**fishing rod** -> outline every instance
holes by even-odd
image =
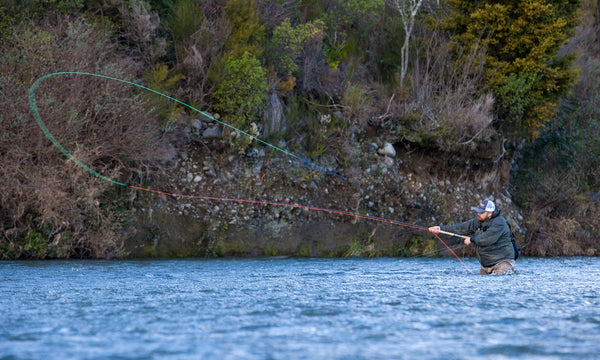
[[[285,207],[316,211],[340,215],[353,217],[366,220],[370,220],[385,223],[402,226],[410,228],[429,231],[428,228],[395,220],[349,212],[338,210],[316,207],[303,205],[245,199],[226,198],[194,195],[188,195],[176,194],[164,191],[156,190],[130,185],[124,185],[130,188],[158,194],[181,198],[196,199],[214,201],[234,202],[239,203],[264,205]],[[461,263],[472,275],[473,273],[460,258],[449,245],[447,245],[437,234],[432,233]]]
[[[470,238],[467,236],[461,235],[445,231],[441,230],[440,230],[436,232],[442,234],[443,234],[455,237],[459,237],[465,239]]]
[[[136,190],[166,195],[174,197],[197,199],[212,201],[220,201],[266,205],[304,209],[346,216],[392,224],[422,230],[428,230],[428,228],[420,226],[383,218],[337,210],[302,205],[242,199],[224,198],[205,196],[176,194],[164,191],[156,190],[123,183],[107,177],[95,171],[75,157],[66,149],[62,145],[51,133],[41,118],[36,101],[36,93],[41,83],[45,80],[53,76],[64,75],[80,75],[96,77],[125,83],[151,92],[169,99],[187,107],[218,123],[230,128],[259,142],[303,162],[344,180],[350,183],[353,182],[345,177],[267,142],[224,122],[218,120],[208,114],[197,109],[181,101],[137,83],[104,75],[83,72],[67,71],[47,74],[37,79],[29,89],[29,103],[32,114],[37,124],[48,139],[68,158],[73,161],[79,166],[95,176],[117,185],[127,187]],[[473,273],[460,258],[437,234],[433,233],[436,238],[454,255],[471,274]]]

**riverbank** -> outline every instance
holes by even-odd
[[[596,2],[582,2],[580,11],[571,6],[539,18],[543,22],[523,22],[536,31],[517,31],[513,37],[521,42],[523,33],[547,34],[556,41],[526,43],[525,50],[503,49],[460,42],[482,33],[464,34],[460,19],[471,13],[442,2],[419,15],[412,42],[402,38],[399,15],[381,2],[361,2],[358,12],[353,1],[288,2],[274,18],[272,3],[233,1],[219,2],[174,1],[170,4],[113,1],[105,4],[18,2],[0,8],[0,54],[0,126],[3,135],[0,141],[0,259],[88,259],[142,257],[221,256],[376,256],[447,255],[438,241],[423,229],[431,225],[452,223],[472,217],[469,208],[488,196],[501,206],[528,256],[599,256],[600,210],[599,81],[598,14]],[[315,167],[241,135],[228,126],[245,131],[319,166]],[[521,53],[545,55],[532,58],[523,73]],[[192,108],[213,113],[214,119],[201,118]],[[407,49],[409,57],[400,59],[399,47]],[[554,32],[558,14],[564,29]],[[132,187],[155,189],[163,193],[141,191]],[[194,22],[179,18],[191,14]],[[524,11],[517,1],[514,10]],[[318,169],[326,168],[342,177]]]
[[[524,255],[541,255],[528,250],[523,217],[507,190],[511,163],[503,161],[485,167],[484,163],[457,169],[425,153],[403,151],[401,143],[394,145],[379,137],[348,142],[348,153],[327,154],[316,160],[316,164],[350,179],[350,183],[265,146],[250,147],[244,154],[232,154],[228,151],[218,151],[226,147],[225,138],[194,136],[191,128],[182,127],[172,144],[177,150],[165,165],[163,177],[152,185],[154,189],[198,198],[158,195],[137,191],[132,194],[131,212],[135,215],[133,226],[128,226],[124,252],[127,257],[247,256],[289,256],[338,257],[350,255],[367,256],[410,256],[425,253],[435,256],[449,254],[436,238],[422,228],[465,220],[472,216],[470,208],[486,197],[492,197],[502,209],[502,213],[511,224],[524,248]],[[356,217],[351,214],[395,221],[421,228],[417,228]],[[596,255],[594,249],[583,248],[570,251],[569,255]],[[460,249],[463,256],[474,255],[469,249]],[[235,202],[226,199],[248,200],[256,203]],[[323,209],[327,211],[311,210],[304,207]],[[293,153],[282,141],[281,146]]]

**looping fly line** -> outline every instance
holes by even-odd
[[[70,72],[58,72],[47,74],[36,80],[29,90],[29,100],[30,108],[36,121],[46,136],[66,155],[88,171],[104,179],[115,183],[119,183],[102,176],[78,161],[69,154],[54,138],[48,130],[41,119],[36,103],[35,94],[41,83],[48,78],[59,75],[80,75],[96,77],[120,82],[128,84],[148,91],[168,99],[184,106],[208,118],[213,121],[231,129],[256,141],[283,153],[298,160],[345,181],[352,184],[353,182],[349,179],[328,169],[318,165],[308,160],[258,138],[249,133],[224,122],[220,121],[209,114],[170,96],[147,87],[133,82],[105,75],[82,72],[68,71]]]
[[[383,218],[330,209],[309,206],[253,200],[236,199],[202,196],[176,194],[163,191],[154,190],[123,183],[107,177],[97,172],[76,158],[66,149],[62,145],[52,134],[42,120],[36,102],[36,92],[43,81],[53,76],[66,75],[80,75],[96,77],[121,82],[146,90],[174,101],[222,125],[230,128],[250,138],[307,164],[346,181],[352,183],[349,179],[345,177],[267,142],[224,122],[218,120],[206,113],[170,96],[136,83],[129,81],[99,74],[69,71],[70,72],[58,72],[47,74],[37,79],[29,89],[29,101],[30,109],[37,124],[45,135],[65,156],[90,173],[104,180],[120,186],[126,187],[137,190],[162,194],[174,197],[198,199],[213,201],[221,201],[286,207],[317,211],[369,220],[397,225],[420,230],[428,230],[428,228]],[[435,237],[457,258],[470,273],[473,273],[460,258],[438,235],[434,233]]]

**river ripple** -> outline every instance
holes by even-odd
[[[271,259],[112,261],[76,261],[0,262],[0,359],[402,359],[600,359],[600,258],[519,259],[516,273],[509,276],[473,276],[455,259],[390,258],[354,259]],[[473,259],[466,259],[467,266],[477,273],[478,263]]]

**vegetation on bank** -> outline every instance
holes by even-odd
[[[359,159],[348,145],[353,136],[367,143],[377,135],[398,146],[434,157],[443,165],[464,168],[497,166],[501,161],[514,164],[509,188],[525,215],[529,255],[571,255],[565,242],[580,243],[591,249],[600,229],[596,214],[600,203],[598,180],[600,147],[597,137],[600,102],[598,78],[600,66],[600,10],[597,0],[460,1],[332,0],[77,0],[12,0],[0,4],[0,159],[0,253],[2,258],[121,257],[131,215],[132,194],[84,173],[50,145],[30,118],[27,89],[39,76],[58,71],[79,71],[97,73],[138,82],[208,112],[218,112],[227,123],[275,143],[284,141],[293,152],[314,160],[330,155],[347,168],[360,169]],[[160,173],[162,161],[172,156],[167,141],[188,111],[179,105],[116,84],[84,76],[50,78],[40,87],[38,103],[50,130],[77,158],[102,173],[125,183],[149,183]],[[250,142],[225,129],[227,152],[244,154],[249,148]],[[354,240],[346,253],[357,254],[360,243]]]

